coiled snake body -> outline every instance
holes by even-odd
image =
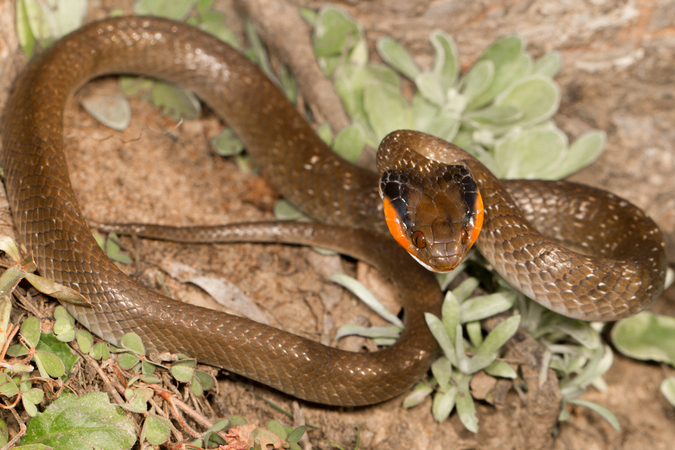
[[[428,369],[436,347],[423,321],[423,311],[438,311],[441,295],[434,279],[388,239],[371,233],[386,233],[375,175],[351,165],[332,154],[284,96],[259,70],[222,42],[189,26],[154,18],[119,18],[93,23],[69,35],[30,63],[18,80],[5,109],[2,122],[2,158],[9,201],[22,240],[32,250],[42,275],[78,290],[93,302],[93,308],[66,305],[79,321],[100,337],[116,344],[125,332],[138,332],[148,349],[185,354],[254,379],[298,397],[327,404],[356,405],[374,403],[393,397],[408,388]],[[224,232],[230,240],[289,241],[332,246],[390,270],[405,305],[406,329],[395,347],[368,354],[355,354],[332,349],[264,325],[171,300],[141,286],[121,273],[98,248],[76,203],[63,151],[63,113],[65,102],[74,90],[93,77],[110,74],[131,73],[163,78],[193,90],[236,129],[265,175],[284,195],[314,217],[326,222],[370,231],[345,231],[322,225],[283,224],[265,232],[255,225]],[[553,311],[588,320],[610,320],[628,316],[651,304],[663,289],[665,265],[664,244],[658,228],[639,209],[608,193],[574,184],[559,182],[509,182],[505,188],[475,159],[431,136],[404,131],[388,136],[382,146],[405,151],[423,145],[426,156],[436,156],[443,147],[452,153],[438,157],[452,164],[463,163],[473,173],[485,203],[485,223],[476,247],[509,282]],[[555,240],[581,251],[576,254],[543,237],[535,228],[545,229]],[[383,152],[384,158],[394,158],[393,153]]]

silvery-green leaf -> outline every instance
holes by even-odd
[[[458,286],[452,291],[456,298],[458,303],[464,302],[474,291],[480,283],[478,279],[474,277],[471,277],[466,279]]]
[[[500,292],[492,294],[471,298],[463,302],[460,306],[460,311],[461,323],[477,321],[496,315],[509,309],[513,306],[516,298],[516,294],[511,292]]]
[[[492,354],[497,352],[516,332],[520,323],[520,315],[514,315],[505,320],[495,327],[486,337],[482,344],[478,348],[475,353],[476,355],[485,354]]]
[[[395,130],[410,129],[414,126],[414,119],[410,106],[400,91],[389,85],[378,84],[366,86],[364,90],[364,107],[370,123],[378,142],[382,140],[386,135]]]
[[[469,71],[461,80],[458,87],[460,92],[465,95],[469,103],[477,97],[485,92],[494,80],[495,68],[494,62],[490,60],[485,60],[475,63]]]
[[[454,345],[455,330],[460,323],[459,318],[459,304],[453,292],[452,291],[448,291],[445,296],[442,306],[442,322],[453,345]]]
[[[568,402],[574,404],[585,407],[597,413],[603,417],[610,425],[618,431],[621,429],[620,424],[616,416],[608,409],[594,402],[578,399],[573,399]]]
[[[347,323],[339,328],[334,338],[336,341],[347,336],[359,336],[374,339],[380,338],[393,339],[399,339],[402,328],[394,325],[389,326],[367,327],[350,323]]]
[[[457,395],[457,388],[453,386],[443,393],[440,392],[435,395],[432,404],[432,413],[435,420],[440,423],[447,419],[454,408]]]
[[[16,31],[19,43],[26,56],[30,59],[33,55],[37,41],[31,29],[26,4],[26,0],[18,0],[16,8]]]
[[[540,57],[534,64],[532,72],[534,74],[540,74],[552,78],[557,74],[561,66],[562,61],[562,57],[560,52],[556,51],[552,51]]]
[[[325,122],[324,121],[316,130],[317,134],[323,142],[329,145],[332,143],[332,130],[329,123]]]
[[[439,114],[440,108],[428,100],[418,91],[414,95],[412,101],[412,108],[415,121],[415,129],[421,131],[427,132],[429,125],[435,118]]]
[[[364,67],[364,77],[363,84],[364,86],[372,82],[383,83],[387,84],[395,88],[399,88],[401,85],[401,80],[395,71],[385,65],[372,63]]]
[[[275,80],[275,75],[272,71],[268,56],[263,43],[255,28],[251,19],[247,18],[245,22],[245,33],[250,46],[251,47],[247,50],[255,55],[254,61],[270,79]]]
[[[477,143],[474,138],[474,131],[460,124],[460,128],[452,141],[452,143],[466,150],[472,145]]]
[[[561,94],[558,85],[552,80],[542,75],[530,75],[520,80],[512,85],[495,99],[495,105],[503,106],[510,105],[517,108],[522,112],[523,116],[514,122],[512,125],[516,124],[525,127],[543,122],[553,116],[559,106]]]
[[[557,322],[553,324],[553,329],[557,330],[571,337],[589,349],[597,349],[601,344],[600,335],[592,328],[590,323],[561,316],[557,316]]]
[[[211,11],[206,12],[200,16],[200,21],[197,25],[198,28],[216,37],[220,40],[228,44],[234,48],[239,49],[240,47],[236,37],[231,29],[225,24],[225,15],[220,12],[211,10]]]
[[[131,117],[131,110],[128,102],[124,96],[120,95],[88,95],[80,100],[81,106],[95,119],[104,125],[115,130],[122,131],[129,125]]]
[[[444,325],[438,317],[430,313],[425,313],[425,320],[432,334],[439,344],[443,352],[453,365],[457,366],[457,359],[454,342],[450,338],[449,334]]]
[[[475,405],[469,389],[469,382],[471,378],[470,376],[463,375],[458,387],[458,392],[456,396],[456,404],[457,412],[462,423],[468,430],[474,433],[478,433],[478,418],[477,420]]]
[[[642,360],[652,360],[667,363],[675,367],[675,346],[671,344],[675,341],[675,317],[656,314],[644,311],[637,315],[618,321],[613,328],[611,332],[612,343],[621,353],[632,358]]]
[[[455,136],[461,124],[460,115],[459,113],[453,110],[442,108],[438,114],[434,117],[432,119],[425,128],[418,128],[419,131],[422,131],[450,142]]]
[[[488,107],[470,112],[465,115],[465,118],[472,122],[474,126],[478,127],[482,124],[504,124],[516,121],[523,117],[523,113],[518,107],[511,105],[493,105]]]
[[[367,42],[363,34],[359,34],[359,38],[356,43],[353,47],[349,55],[349,62],[356,66],[365,66],[368,62],[368,47]]]
[[[299,209],[294,205],[287,200],[283,199],[275,203],[274,210],[274,215],[277,220],[288,221],[311,221],[311,219],[307,216]]]
[[[322,8],[319,12],[315,26],[314,33],[314,52],[318,56],[340,55],[345,46],[348,42],[355,43],[360,30],[357,23],[343,10],[331,5]]]
[[[456,267],[453,271],[445,273],[437,273],[435,274],[437,281],[438,281],[442,291],[445,291],[455,278],[461,274],[466,268],[467,264],[466,263],[466,259]]]
[[[281,69],[280,80],[281,86],[287,98],[294,104],[297,102],[297,94],[298,90],[297,81],[288,67],[284,65]]]
[[[431,370],[434,377],[438,383],[441,390],[445,390],[449,387],[451,375],[453,370],[450,360],[446,357],[441,357],[432,363]]]
[[[435,30],[431,32],[430,40],[435,50],[435,58],[433,72],[439,75],[443,89],[446,91],[455,85],[460,68],[459,57],[456,45],[451,36],[441,30]]]
[[[163,114],[185,119],[188,120],[196,119],[199,115],[201,111],[201,105],[195,94],[188,90],[172,84],[160,81],[154,83],[151,93],[151,101],[157,106],[161,108]]]
[[[20,328],[21,337],[22,336],[30,348],[34,348],[37,344],[39,340],[41,332],[41,327],[40,320],[36,317],[28,317],[22,324]]]
[[[335,152],[336,153],[348,161],[354,163],[358,159],[362,152],[365,144],[365,136],[361,128],[358,124],[353,124],[342,129],[336,136],[332,147]]]
[[[504,361],[493,361],[490,365],[485,368],[485,372],[490,375],[497,377],[513,379],[517,378],[517,373],[509,364]]]
[[[434,387],[429,383],[423,381],[417,384],[413,389],[405,398],[402,405],[403,408],[408,409],[418,405],[422,403],[430,394],[434,392]]]
[[[140,0],[135,2],[133,8],[135,14],[140,15],[150,15],[162,17],[178,21],[184,20],[197,3],[197,0],[186,0],[182,1],[168,0]]]
[[[589,361],[577,375],[577,376],[567,383],[560,383],[561,393],[565,399],[569,399],[576,396],[577,388],[584,390],[597,378],[603,375],[610,368],[613,361],[613,354],[609,346],[606,346],[597,348]]]
[[[23,4],[25,8],[22,13],[26,14],[33,35],[44,44],[46,40],[54,40],[78,28],[82,25],[87,9],[88,4],[86,0],[54,0],[47,2],[36,0],[24,0]]]
[[[578,138],[569,148],[563,159],[557,164],[555,164],[551,171],[543,175],[547,179],[560,179],[570,175],[584,168],[597,160],[604,150],[606,145],[606,135],[603,131],[595,130],[591,130]]]
[[[672,406],[675,407],[675,377],[668,377],[661,383],[660,390],[665,397]]]
[[[497,166],[499,177],[509,179],[521,178],[526,179],[540,179],[540,174],[545,173],[551,165],[556,163],[567,147],[567,136],[560,130],[545,126],[516,131],[497,141],[494,148],[494,159]]]
[[[318,14],[316,11],[310,8],[304,7],[299,8],[299,10],[301,16],[311,27],[315,27],[316,22]]]
[[[439,106],[442,106],[446,101],[447,97],[446,95],[447,91],[444,87],[440,75],[433,72],[428,72],[417,75],[414,80],[419,91],[426,99]]]
[[[468,153],[475,157],[483,164],[493,173],[499,173],[497,165],[491,153],[486,150],[481,145],[477,144],[473,144],[463,148]],[[457,143],[453,141],[457,146]]]
[[[533,64],[531,56],[523,51],[524,43],[521,37],[517,36],[508,36],[497,41],[491,46],[486,51],[477,61],[489,60],[494,63],[494,76],[491,84],[483,93],[474,97],[467,107],[467,109],[475,109],[489,103],[499,94],[512,84],[530,72]]]
[[[346,288],[355,295],[375,312],[389,322],[398,327],[403,328],[403,322],[395,315],[387,309],[381,303],[362,283],[353,278],[343,274],[335,274],[330,277],[330,280]]]
[[[8,236],[0,236],[0,251],[4,252],[8,256],[15,262],[18,263],[22,260],[21,255],[15,242]]]
[[[234,130],[230,127],[226,127],[216,136],[211,141],[211,145],[218,155],[226,157],[237,155],[243,152],[245,147],[243,143]]]
[[[482,343],[483,339],[481,324],[479,321],[474,321],[466,324],[465,329],[471,343],[472,347],[478,347]]]
[[[388,37],[385,37],[378,40],[377,45],[377,50],[380,56],[385,62],[411,80],[414,80],[420,73],[419,69],[408,52],[399,42],[392,38]]]

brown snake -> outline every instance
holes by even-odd
[[[414,263],[390,239],[380,238],[367,231],[341,230],[322,225],[282,224],[264,232],[262,225],[232,228],[228,235],[231,240],[281,241],[328,245],[384,267],[396,282],[405,308],[406,329],[395,347],[368,354],[342,352],[248,320],[192,306],[158,295],[125,276],[99,249],[80,211],[70,183],[63,147],[63,111],[70,94],[89,79],[106,74],[133,73],[163,78],[193,90],[238,132],[258,165],[282,194],[317,219],[329,223],[386,233],[374,174],[352,166],[331,153],[282,93],[252,64],[219,40],[188,26],[154,18],[119,18],[91,24],[61,40],[29,64],[18,80],[5,109],[2,124],[4,179],[17,228],[44,276],[77,289],[94,303],[92,308],[66,306],[82,324],[101,337],[116,344],[125,332],[137,332],[150,350],[181,352],[264,383],[298,397],[327,404],[358,405],[382,401],[403,392],[426,371],[437,348],[423,321],[423,311],[437,311],[442,296],[432,276]],[[565,182],[508,182],[506,190],[479,162],[447,143],[419,133],[403,131],[388,136],[381,147],[392,150],[426,146],[419,151],[452,163],[463,162],[473,173],[485,203],[485,222],[476,246],[502,276],[517,288],[553,311],[588,320],[611,320],[631,315],[651,304],[662,292],[666,262],[663,240],[657,227],[642,211],[623,200],[599,190]],[[584,253],[573,253],[544,238],[535,228],[544,229],[551,237]],[[436,155],[441,147],[453,152],[448,157]],[[384,150],[383,159],[399,158]]]

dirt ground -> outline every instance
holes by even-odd
[[[564,94],[556,121],[572,138],[593,127],[608,132],[608,148],[600,160],[571,179],[611,190],[644,208],[659,224],[667,235],[671,259],[675,253],[675,75],[675,2],[580,0],[561,2],[549,0],[492,2],[452,1],[349,1],[341,4],[365,26],[371,50],[377,38],[388,35],[399,39],[411,52],[421,66],[430,66],[434,54],[427,40],[429,30],[440,27],[455,38],[465,68],[497,37],[509,33],[523,34],[535,56],[555,49],[563,54],[563,68],[557,79]],[[115,133],[94,121],[78,105],[76,97],[66,110],[67,151],[72,180],[86,216],[99,221],[141,221],[179,225],[212,224],[272,218],[271,209],[278,197],[262,176],[242,173],[232,161],[214,155],[207,142],[220,131],[222,123],[207,111],[201,119],[177,124],[143,101],[132,101],[133,120],[127,131]],[[336,257],[320,257],[310,250],[285,246],[244,244],[192,246],[144,241],[136,247],[130,239],[123,242],[140,255],[138,266],[144,280],[152,280],[167,261],[181,261],[209,275],[225,277],[255,301],[274,325],[317,339],[330,330],[331,322],[337,326],[363,315],[376,321],[353,297],[339,291],[322,275],[327,264],[351,273],[355,266]],[[399,398],[374,407],[344,410],[299,403],[307,421],[319,427],[308,432],[313,448],[331,449],[330,440],[352,449],[360,426],[360,449],[530,448],[530,437],[523,433],[527,406],[512,390],[501,408],[477,402],[480,432],[475,435],[465,430],[455,414],[445,423],[437,424],[430,415],[430,401],[412,410],[402,410]],[[545,446],[558,449],[652,448],[669,449],[675,441],[675,410],[658,391],[664,377],[675,375],[675,369],[663,365],[638,362],[617,355],[607,376],[608,392],[589,391],[583,398],[608,407],[620,420],[622,431],[615,431],[602,419],[585,408],[573,407],[571,421],[559,424]],[[251,422],[284,418],[260,399],[259,395],[290,409],[293,399],[260,385],[221,371],[218,399],[210,397],[223,414],[241,414]],[[220,309],[205,293],[193,286],[180,284],[164,275],[172,295],[182,300]],[[653,309],[657,313],[675,315],[675,288],[671,288]],[[103,17],[110,6],[128,6],[128,2],[101,1],[102,9],[94,9],[91,17]],[[105,92],[116,89],[115,80],[101,80],[86,88]],[[321,296],[337,296],[335,307],[327,312]],[[302,5],[316,7],[320,2],[306,2]]]

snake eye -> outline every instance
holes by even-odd
[[[419,249],[426,247],[426,243],[424,235],[421,231],[415,231],[412,235],[412,241],[415,246]]]
[[[469,238],[469,234],[466,228],[467,227],[462,227],[461,232],[461,238],[462,244],[466,244]]]

